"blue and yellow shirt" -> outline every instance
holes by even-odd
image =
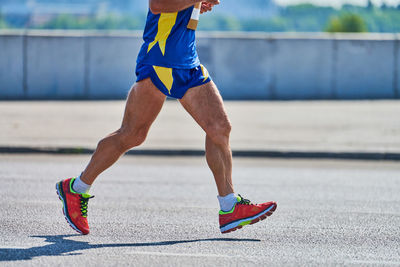
[[[195,38],[195,31],[187,28],[187,26],[189,21],[194,7],[193,6],[184,10],[173,13],[163,13],[155,15],[149,9],[143,37],[144,41],[137,59],[137,64],[143,64],[182,69],[191,69],[200,65],[200,63],[196,49]]]

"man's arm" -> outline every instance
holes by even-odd
[[[149,7],[152,13],[156,14],[161,13],[168,13],[177,12],[185,9],[201,1],[197,0],[149,0]],[[219,0],[203,0],[203,2],[206,2],[215,5],[219,4]]]

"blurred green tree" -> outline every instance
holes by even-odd
[[[199,30],[222,31],[240,31],[285,32],[289,31],[300,32],[318,32],[322,31],[337,32],[400,32],[400,6],[394,7],[389,5],[383,6],[384,8],[374,5],[372,0],[368,0],[368,6],[344,5],[339,10],[332,7],[324,7],[308,4],[290,5],[286,7],[281,7],[275,15],[271,16],[259,16],[255,17],[250,15],[237,16],[229,13],[208,13],[203,15],[199,25]],[[11,18],[8,15],[6,22],[0,18],[0,28],[23,28],[25,27],[47,29],[103,29],[107,30],[116,29],[143,30],[146,19],[146,13],[130,13],[128,12],[116,13],[111,12],[101,16],[86,17],[82,17],[70,15],[61,15],[45,23],[38,25],[33,25],[19,19]],[[139,1],[127,0],[103,0],[119,6],[133,5]],[[252,0],[256,3],[263,3],[268,0]],[[60,2],[65,0],[45,0],[49,2]],[[82,1],[77,0],[70,0],[78,3]],[[95,0],[85,0],[88,1],[97,1]]]
[[[367,26],[364,20],[360,15],[356,14],[347,13],[339,16],[339,17],[335,16],[330,19],[326,28],[325,31],[330,32],[367,32]]]
[[[206,18],[201,20],[201,23],[199,23],[199,30],[210,30],[231,31],[238,31],[242,30],[242,27],[240,22],[237,18],[229,16],[214,15],[212,14]]]
[[[49,29],[96,29],[100,30],[119,29],[124,29],[135,30],[143,28],[143,23],[138,18],[134,17],[123,16],[107,15],[107,16],[88,18],[90,17],[81,18],[77,18],[70,15],[61,15],[43,24],[38,28]]]
[[[371,0],[368,0],[367,7],[368,10],[372,10],[374,7],[374,5]]]
[[[277,16],[267,20],[261,19],[257,19],[245,20],[241,22],[242,28],[242,30],[247,31],[254,31],[275,32],[281,32],[286,31],[289,29],[288,20],[282,17]]]

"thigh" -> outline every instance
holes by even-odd
[[[212,127],[216,125],[221,126],[228,126],[230,125],[228,117],[224,107],[222,98],[216,86],[213,81],[207,83],[200,86],[189,89],[182,99],[180,101],[182,105],[191,115],[200,126],[207,132]]]
[[[156,118],[160,111],[166,98],[166,96],[157,89],[154,85],[149,78],[143,80],[136,83],[132,88],[128,96],[125,109],[124,116],[121,129],[133,129],[139,127],[150,127],[152,123]]]

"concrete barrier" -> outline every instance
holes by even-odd
[[[400,98],[400,50],[399,39],[396,34],[326,34],[206,33],[198,33],[197,45],[200,58],[211,74],[225,99],[381,99]],[[87,99],[124,98],[135,79],[136,57],[142,43],[141,32],[135,32],[39,31],[18,32],[0,31],[0,99]]]
[[[121,36],[119,37],[106,37],[94,36],[88,38],[88,48],[87,52],[88,56],[88,66],[87,75],[88,81],[87,85],[89,98],[125,98],[136,77],[135,74],[136,58],[143,40],[138,37]]]
[[[400,98],[400,40],[400,34],[396,35],[398,41],[395,42],[395,55],[394,57],[396,61],[395,60],[394,73],[395,78],[394,85],[394,92],[395,98]]]
[[[328,99],[334,97],[332,87],[332,83],[333,75],[332,71],[333,57],[333,40],[319,39],[314,39],[311,43],[309,39],[278,39],[271,41],[273,47],[271,57],[273,64],[273,82],[274,80],[273,90],[275,99]]]
[[[271,51],[267,40],[263,39],[223,38],[216,38],[212,47],[213,64],[212,71],[210,72],[225,98],[232,99],[269,99],[274,97],[271,91],[272,77],[272,66],[270,58]]]
[[[22,53],[24,44],[24,37],[21,35],[15,33],[11,34],[4,33],[4,34],[0,36],[0,99],[5,99],[24,98],[24,54]]]
[[[395,44],[397,40],[386,39],[388,40],[337,40],[336,79],[336,97],[340,99],[354,99],[361,98],[365,99],[388,98],[395,98],[394,80],[396,75],[395,62]]]
[[[75,99],[84,97],[85,77],[85,38],[82,36],[72,35],[68,36],[60,35],[46,36],[39,34],[31,34],[27,36],[26,53],[26,68],[27,90],[26,94],[27,98],[37,99],[48,98],[62,99],[67,98]]]

